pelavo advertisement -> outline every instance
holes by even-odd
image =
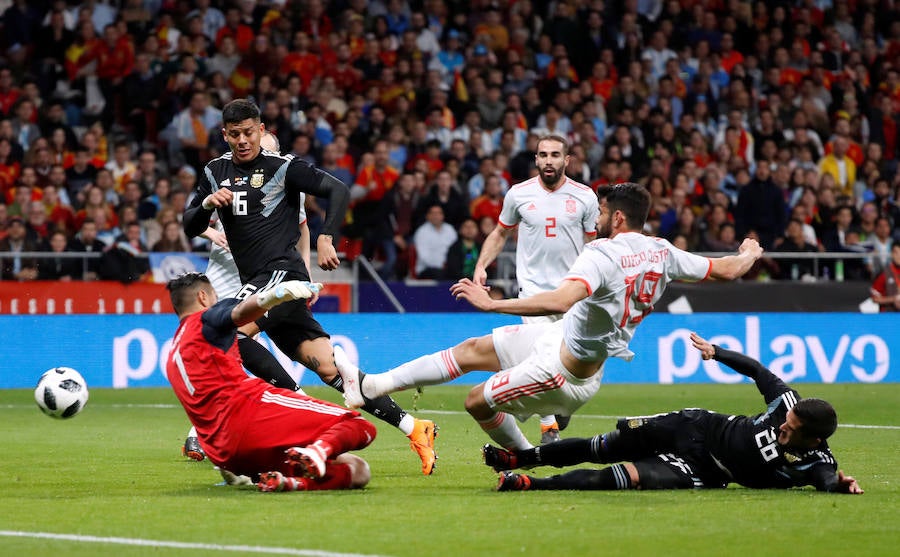
[[[630,346],[636,357],[630,362],[612,359],[607,362],[602,380],[607,383],[735,383],[748,380],[715,361],[704,361],[688,340],[692,330],[721,346],[748,354],[789,382],[875,383],[900,381],[894,352],[900,350],[900,314],[704,314],[686,315],[652,314],[640,324]],[[0,316],[0,328],[4,342],[0,344],[0,388],[32,388],[41,373],[52,366],[69,366],[79,370],[92,387],[122,387],[167,386],[164,370],[172,335],[178,324],[174,315],[102,315]],[[319,319],[332,336],[367,373],[378,373],[419,356],[450,347],[467,338],[489,334],[493,328],[520,322],[514,317],[483,314],[321,314]],[[279,360],[303,385],[319,384],[316,376],[278,352]],[[477,383],[488,377],[486,373],[472,372],[456,382]],[[272,347],[264,336],[259,341]]]

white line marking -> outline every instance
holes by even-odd
[[[900,430],[900,426],[890,425],[870,425],[848,424],[839,423],[839,428],[862,429]],[[601,419],[606,420],[608,419],[617,420],[626,416],[584,414],[576,413],[573,417],[576,419]],[[464,415],[468,413],[461,411],[433,410],[424,409],[417,409],[416,413],[443,415]]]
[[[104,407],[121,408],[147,408],[170,409],[181,409],[180,405],[170,404],[103,404]],[[846,424],[841,423],[838,428],[859,429],[894,430],[900,430],[900,426],[892,425],[880,425]],[[416,410],[417,413],[441,415],[468,415],[463,411],[433,410],[421,408]],[[616,420],[626,416],[608,415],[582,414],[574,414],[577,419],[589,419]],[[24,404],[7,404],[5,405],[0,405],[1,409],[8,409],[32,407],[32,405]]]
[[[0,530],[0,536],[7,537],[62,540],[86,543],[97,543],[166,548],[221,551],[312,557],[380,557],[372,554],[341,553],[318,550],[242,545],[228,545],[197,543],[131,538],[107,537],[39,532]]]

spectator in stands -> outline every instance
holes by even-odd
[[[83,223],[80,230],[69,242],[67,247],[67,251],[72,252],[80,252],[94,254],[99,254],[108,246],[97,238],[97,225],[91,218]],[[99,263],[99,259],[95,258],[86,258],[82,260],[78,260],[80,272],[75,278],[87,280],[96,280],[98,276]]]
[[[191,251],[189,245],[184,237],[184,233],[181,224],[174,220],[169,220],[163,227],[162,236],[157,242],[152,245],[151,251],[156,252],[187,252]]]
[[[807,242],[803,230],[804,223],[799,219],[792,218],[788,223],[784,236],[775,241],[774,250],[780,252],[803,253],[815,253],[821,250],[815,245]],[[779,264],[781,271],[781,280],[796,280],[806,277],[815,277],[813,259],[801,259],[780,259]]]
[[[2,262],[0,266],[0,279],[7,280],[27,281],[36,279],[38,275],[38,263],[35,258],[18,255],[24,252],[34,252],[39,251],[39,246],[27,238],[25,222],[21,216],[13,216],[8,219],[7,232],[7,237],[0,241],[0,258]]]
[[[458,239],[448,249],[446,265],[446,278],[453,280],[464,278],[473,278],[475,268],[480,252],[482,242],[477,222],[471,218],[466,218],[458,228]]]
[[[39,268],[38,277],[39,280],[57,280],[65,282],[78,279],[82,276],[81,263],[80,259],[57,256],[55,257],[45,257],[41,259]],[[67,236],[61,231],[56,231],[51,234],[45,250],[57,254],[67,253]]]
[[[754,230],[760,235],[760,244],[766,249],[771,249],[775,240],[785,228],[786,210],[783,192],[771,181],[771,173],[769,165],[761,162],[757,167],[753,178],[750,183],[739,191],[738,200],[734,215],[737,232],[739,237],[744,237],[749,230]]]
[[[26,223],[26,236],[31,242],[40,247],[46,243],[50,235],[54,230],[52,223],[48,222],[47,214],[44,205],[42,201],[32,201],[27,204]]]
[[[833,142],[833,152],[825,156],[820,160],[818,165],[821,172],[832,176],[837,184],[840,193],[853,197],[855,196],[854,187],[856,180],[856,165],[853,161],[847,154],[849,143],[845,137],[836,137]]]
[[[874,280],[870,291],[872,298],[875,303],[879,304],[881,312],[895,312],[900,311],[900,289],[897,288],[900,283],[900,243],[893,243],[891,250],[891,259],[889,264]]]
[[[496,222],[498,221],[502,207],[504,197],[499,175],[492,175],[487,178],[485,185],[483,194],[473,200],[470,205],[470,211],[471,217],[477,221],[484,217],[490,217]]]
[[[447,253],[449,248],[457,239],[457,232],[453,227],[444,221],[443,209],[438,205],[434,205],[428,208],[426,215],[426,221],[414,232],[413,241],[416,252],[416,259],[415,272],[417,278],[428,279],[442,279],[447,278],[446,273]]]
[[[450,171],[444,170],[437,174],[434,184],[430,187],[425,195],[419,200],[414,217],[414,224],[416,228],[424,222],[428,209],[437,204],[442,208],[445,222],[457,228],[470,213],[463,196],[455,186]]]

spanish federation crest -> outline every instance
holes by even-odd
[[[572,214],[576,212],[577,208],[576,200],[572,199],[567,199],[565,202],[565,207],[566,213]]]
[[[250,178],[250,186],[255,188],[259,188],[263,186],[264,182],[264,175],[261,173],[253,173]]]

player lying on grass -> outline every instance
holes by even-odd
[[[209,279],[201,273],[188,273],[167,283],[172,305],[180,320],[166,363],[167,378],[197,432],[200,443],[208,458],[221,469],[228,483],[248,483],[257,479],[260,491],[291,491],[358,488],[366,485],[370,477],[368,464],[360,457],[345,453],[367,447],[376,436],[376,428],[356,412],[289,390],[275,387],[257,377],[249,377],[243,370],[237,345],[237,327],[261,318],[265,312],[285,302],[310,298],[322,285],[301,281],[285,281],[270,289],[261,290],[242,301],[232,298],[219,301]]]
[[[733,416],[702,409],[687,409],[658,415],[620,419],[612,432],[586,439],[569,439],[526,450],[509,451],[486,444],[483,449],[484,463],[501,472],[497,491],[725,488],[731,482],[750,488],[787,488],[812,485],[821,491],[861,494],[862,490],[856,480],[840,471],[826,441],[837,427],[836,413],[830,404],[820,399],[801,399],[798,393],[758,362],[742,354],[721,348],[692,333],[691,340],[705,360],[714,359],[753,379],[768,406],[765,412],[754,416]],[[585,462],[620,463],[600,470],[577,470],[547,478],[513,473],[507,470],[541,465],[568,466]]]

